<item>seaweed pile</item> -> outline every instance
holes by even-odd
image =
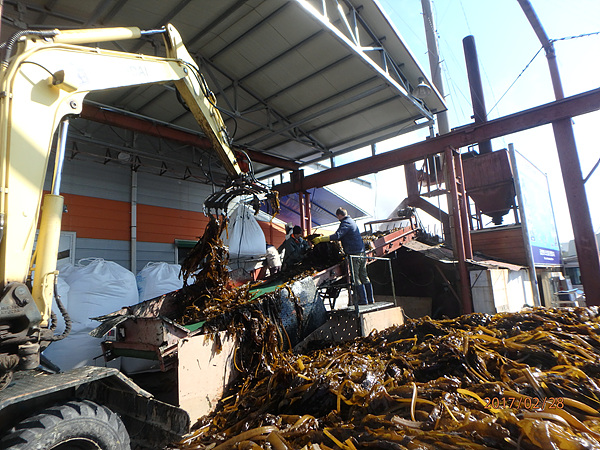
[[[216,412],[201,419],[191,434],[175,447],[181,449],[346,449],[591,449],[600,447],[600,319],[597,308],[570,308],[552,309],[534,308],[522,312],[493,315],[473,314],[450,320],[420,319],[334,347],[327,347],[298,355],[283,351],[269,365],[259,364],[221,402]]]
[[[212,328],[226,329],[225,325],[235,323],[234,315],[255,313],[272,317],[276,323],[276,315],[273,296],[268,294],[260,297],[260,301],[253,299],[250,291],[257,285],[250,283],[235,287],[227,268],[229,257],[228,250],[220,238],[227,225],[227,221],[211,217],[203,235],[182,264],[181,275],[185,287],[178,292],[178,301],[181,306],[181,312],[175,320],[183,325],[207,321],[218,322],[222,325]],[[284,272],[277,274],[268,281],[278,281],[282,288],[303,277],[310,276],[319,271],[337,264],[344,259],[338,243],[319,243],[308,251],[304,259]],[[248,322],[244,318],[240,318],[243,323]]]
[[[212,215],[203,235],[183,262],[180,275],[184,283],[184,287],[180,292],[180,300],[183,311],[177,321],[184,325],[195,323],[220,316],[226,311],[248,302],[250,298],[247,286],[235,287],[232,282],[227,267],[229,256],[227,248],[223,243],[220,237],[227,224],[227,219],[219,220]],[[192,284],[188,285],[190,279]]]
[[[322,242],[309,249],[301,261],[287,268],[283,271],[275,275],[272,279],[285,280],[293,280],[307,276],[311,276],[315,273],[333,266],[343,261],[344,255],[338,242],[333,241],[331,242]],[[306,239],[310,241],[319,234],[308,235]]]

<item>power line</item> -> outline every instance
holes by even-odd
[[[462,0],[460,0],[460,4],[467,27],[468,30],[470,35],[472,35],[473,34],[471,30],[469,21],[467,17],[466,13]]]
[[[523,74],[527,70],[531,64],[539,54],[543,48],[541,46],[533,57],[503,94],[500,98],[488,112],[485,117],[489,117],[490,113],[495,109],[500,102]],[[568,36],[560,38],[550,40],[551,43],[569,40],[598,35],[600,35],[600,31],[595,31],[597,32],[586,33],[578,35]]]
[[[533,57],[517,77],[500,98],[488,112],[487,111],[486,118],[487,118],[491,112],[495,109],[500,102],[506,95],[509,91],[515,84],[517,81],[529,67],[535,59],[539,54],[543,48],[541,46]]]
[[[556,39],[552,39],[551,42],[555,42],[560,41],[575,39],[583,37],[587,37],[596,35],[600,35],[600,31],[595,31],[597,32],[586,33],[578,35],[569,36],[561,38]]]

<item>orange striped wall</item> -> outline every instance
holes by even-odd
[[[183,239],[196,240],[201,237],[208,222],[208,218],[203,213],[169,208],[138,204],[137,209],[137,240],[147,242],[173,243],[175,239]]]
[[[78,237],[85,238],[125,240],[130,240],[130,225],[131,221],[130,208],[130,204],[125,202],[68,194],[61,194],[65,199],[65,205],[67,208],[67,212],[63,214],[62,225],[62,231],[76,231]]]
[[[77,237],[84,238],[122,240],[130,240],[130,227],[131,221],[130,206],[128,202],[109,200],[71,194],[63,194],[68,212],[63,214],[62,231],[76,231]],[[137,240],[142,242],[173,243],[175,239],[197,240],[204,232],[208,219],[203,213],[169,208],[138,204],[137,209]],[[278,246],[283,242],[285,232],[282,226],[265,222],[259,222],[268,243]]]

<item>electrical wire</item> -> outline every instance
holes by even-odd
[[[21,37],[28,36],[38,36],[44,38],[51,38],[57,35],[59,33],[55,30],[46,31],[26,30],[22,30],[12,35],[6,42],[4,46],[5,52],[4,56],[1,63],[4,68],[8,67],[9,61],[12,55],[12,51],[14,46],[18,41]]]
[[[551,39],[550,42],[553,43],[558,41],[562,41],[575,39],[584,37],[588,37],[598,35],[600,35],[600,31],[595,31],[597,32],[584,33],[584,34],[569,36],[564,37],[555,39]]]
[[[466,23],[469,34],[469,35],[473,35],[472,31],[471,30],[470,25],[462,0],[460,0],[460,4],[463,15],[465,19],[465,23]]]
[[[535,54],[520,73],[507,89],[504,93],[500,98],[489,111],[486,115],[487,118],[489,115],[497,106],[515,84],[518,80],[523,74],[530,66],[535,59],[540,53],[543,49],[542,45]],[[563,41],[593,36],[600,35],[600,30],[595,32],[585,33],[584,34],[568,36],[560,38],[554,39],[550,39],[550,43],[553,44],[554,42]]]
[[[233,137],[237,131],[238,125],[236,115],[225,109],[219,107],[216,102],[216,96],[213,91],[209,87],[203,74],[199,71],[198,67],[193,64],[185,62],[184,64],[191,70],[200,86],[203,93],[205,97],[213,107],[221,113],[226,115],[232,119],[235,125],[234,132],[232,136],[231,136],[226,128],[223,128],[219,131],[223,132],[226,137],[229,144],[232,145],[233,141]]]
[[[50,74],[54,81],[55,75],[49,69],[42,65],[36,62],[27,60],[25,61],[24,61],[20,64],[30,64],[38,66]]]
[[[489,115],[497,106],[510,90],[516,83],[518,80],[523,74],[530,66],[538,55],[539,55],[543,48],[541,46],[525,67],[511,84],[500,98],[488,112],[486,115],[486,119]]]

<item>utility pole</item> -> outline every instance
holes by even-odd
[[[600,306],[600,260],[594,232],[575,140],[571,119],[562,119],[552,123],[567,199],[574,236],[575,245],[580,267],[582,282],[585,293],[587,306]],[[528,0],[518,0],[520,5],[542,45],[545,50],[556,101],[565,98],[559,73],[554,46],[547,36],[536,14]]]
[[[0,0],[0,31],[1,29],[1,20],[3,12],[3,0]],[[1,37],[1,33],[0,35]]]
[[[432,80],[436,88],[442,97],[444,97],[444,89],[442,77],[441,62],[440,63],[438,42],[435,33],[434,19],[432,13],[431,0],[421,0],[428,52]],[[440,135],[448,133],[450,129],[446,110],[437,114],[438,130]]]
[[[452,149],[445,149],[443,154],[439,155],[442,167],[447,168],[444,172],[450,229],[444,232],[446,241],[451,243],[454,255],[458,262],[458,275],[460,282],[462,306],[462,312],[466,314],[473,311],[469,276],[466,259],[472,257],[472,250],[470,242],[470,231],[466,215],[466,204],[467,200],[464,189],[459,195],[457,181],[457,174],[460,174],[460,184],[464,187],[460,155],[454,157]],[[440,94],[444,98],[444,90],[438,44],[433,17],[431,0],[421,0],[431,74],[433,83]],[[450,133],[447,111],[437,114],[438,130],[440,135]]]

